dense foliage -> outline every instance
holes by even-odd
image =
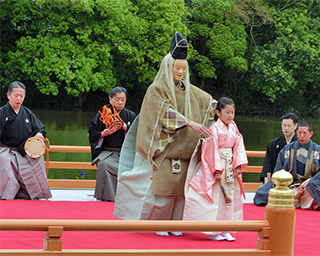
[[[128,107],[138,112],[146,89],[152,83],[162,59],[170,49],[170,41],[175,31],[181,31],[189,41],[189,61],[192,83],[211,93],[217,99],[222,96],[232,97],[236,101],[237,109],[244,112],[280,112],[289,110],[311,114],[320,107],[318,101],[320,81],[320,0],[275,0],[271,1],[253,0],[95,0],[0,0],[1,34],[0,88],[5,88],[12,80],[19,80],[26,84],[28,89],[27,103],[36,106],[64,107],[68,106],[95,109],[107,102],[108,93],[114,86],[123,86],[129,90]],[[1,106],[5,100],[5,89],[1,89]]]

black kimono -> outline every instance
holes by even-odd
[[[115,201],[115,195],[117,186],[118,166],[120,154],[120,150],[124,141],[126,133],[123,129],[120,129],[113,134],[100,138],[102,132],[106,127],[104,123],[100,119],[100,113],[98,112],[96,116],[92,119],[90,127],[88,133],[91,147],[92,161],[92,165],[97,164],[96,182],[95,193],[94,197],[100,200],[111,201]],[[135,113],[131,111],[124,108],[118,113],[121,119],[125,122],[127,126],[127,131],[135,118]]]
[[[276,164],[276,162],[278,155],[281,150],[287,143],[284,135],[280,136],[281,137],[276,138],[269,142],[267,146],[263,167],[260,178],[260,181],[264,181],[264,178],[267,177],[267,173],[271,173],[270,177],[272,176],[274,168]],[[291,140],[290,143],[298,140],[297,139],[296,133]]]
[[[46,134],[45,127],[41,122],[28,108],[21,106],[17,114],[8,103],[0,108],[0,163],[1,161],[0,170],[0,197],[4,199],[24,198],[28,199],[45,198],[51,197],[51,193],[48,185],[43,157],[37,158],[30,158],[26,153],[24,149],[25,141],[29,138],[34,136],[39,132],[45,136]]]

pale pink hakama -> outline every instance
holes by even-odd
[[[243,207],[242,194],[245,198],[245,193],[242,181],[242,175],[235,177],[233,175],[233,170],[239,167],[245,172],[248,162],[244,145],[243,138],[234,122],[230,123],[227,127],[219,118],[210,128],[212,135],[204,140],[200,140],[194,152],[190,162],[185,185],[185,206],[183,220],[208,220],[212,221],[217,220],[243,220]],[[226,201],[219,182],[216,182],[214,175],[216,171],[222,171],[221,184],[227,190],[232,200],[231,204]]]
[[[23,157],[15,148],[11,148],[0,144],[0,198],[10,200],[17,198],[30,199],[51,198],[52,196],[48,183],[43,156],[36,158],[32,158],[27,155]]]

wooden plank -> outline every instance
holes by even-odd
[[[264,158],[265,156],[266,151],[258,151],[248,150],[246,151],[247,157],[257,157]]]
[[[260,183],[244,182],[243,184],[244,184],[245,191],[250,192],[248,191],[253,192],[257,191],[257,190],[262,184],[262,182]]]
[[[269,222],[265,220],[230,220],[226,221],[191,220],[187,220],[183,221],[179,220],[125,220],[127,221],[119,220],[109,220],[85,219],[87,220],[79,219],[1,219],[0,226],[0,231],[48,231],[48,227],[63,227],[63,232],[68,231],[92,231],[117,232],[121,231],[130,232],[140,232],[165,231],[180,231],[184,232],[213,231],[217,231],[224,232],[222,231],[247,232],[259,232],[264,228],[269,228],[270,226]],[[278,215],[284,214],[280,212]]]
[[[262,169],[262,166],[247,166],[247,169],[245,173],[261,173]]]
[[[95,188],[96,180],[84,180],[78,179],[80,180],[72,179],[68,179],[64,180],[60,179],[48,179],[49,187],[52,188],[80,188],[93,189]],[[262,183],[256,183],[248,182],[244,182],[244,185],[245,191],[251,191],[255,192],[258,188],[258,187],[262,185]]]
[[[52,169],[96,169],[96,166],[92,166],[90,162],[71,162],[53,161],[49,161],[49,168]]]
[[[84,180],[68,179],[64,180],[60,179],[48,179],[49,187],[52,188],[80,188],[93,189],[95,188],[96,180]]]
[[[90,146],[74,146],[56,145],[50,145],[50,152],[62,152],[87,153],[91,153]],[[246,150],[247,157],[259,157],[264,158],[266,152],[264,151]]]
[[[50,145],[50,152],[66,152],[83,153],[91,153],[90,146],[73,146],[55,145]]]

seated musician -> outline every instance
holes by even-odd
[[[118,167],[121,147],[123,143],[126,133],[135,118],[135,113],[125,108],[127,96],[127,90],[122,87],[114,87],[109,94],[109,101],[111,105],[108,106],[111,112],[115,109],[116,113],[115,117],[109,120],[105,111],[108,111],[106,106],[100,109],[100,110],[92,120],[88,133],[91,147],[92,161],[92,165],[97,164],[96,184],[94,197],[98,200],[107,201],[114,201],[116,192],[117,185]],[[107,122],[121,123],[121,125],[113,125]]]
[[[311,122],[305,121],[299,121],[297,129],[297,133],[298,141],[286,145],[280,152],[278,156],[274,172],[284,169],[292,174],[294,183],[290,187],[294,188],[294,203],[296,208],[309,209],[318,209],[320,204],[320,175],[319,171],[320,163],[320,146],[310,140],[313,134]],[[263,186],[257,190],[254,200],[254,203],[259,206],[262,206],[267,204],[269,189],[273,186],[271,179]]]
[[[286,145],[292,142],[297,141],[297,137],[295,133],[296,127],[297,129],[298,117],[293,113],[288,112],[284,114],[281,118],[282,135],[276,138],[269,142],[266,149],[266,153],[264,161],[263,168],[261,173],[260,180],[265,183],[269,180],[273,173],[276,163],[277,157],[282,148]]]
[[[24,145],[28,138],[36,136],[42,139],[46,136],[45,128],[41,121],[27,108],[21,105],[25,98],[26,88],[23,83],[17,81],[10,83],[7,94],[8,103],[0,108],[0,195],[1,199],[31,199],[48,198],[52,197],[48,184],[43,156],[32,158],[25,153]]]

